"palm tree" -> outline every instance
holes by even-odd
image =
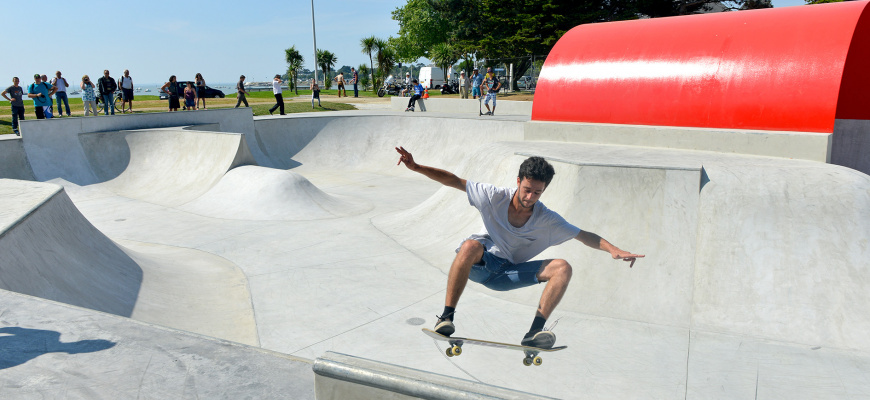
[[[448,68],[454,64],[459,58],[458,53],[449,45],[445,43],[439,43],[431,49],[429,58],[440,68],[441,68],[443,73],[445,82],[448,82]]]
[[[363,53],[368,55],[370,58],[370,67],[371,67],[370,71],[374,71],[374,67],[373,62],[372,53],[378,50],[377,43],[378,39],[375,36],[365,37],[365,38],[361,39],[360,43]],[[375,90],[374,85],[373,86],[372,90]]]
[[[297,97],[298,95],[298,72],[303,66],[304,61],[304,57],[298,52],[294,45],[287,49],[285,49],[285,59],[288,65],[288,72],[292,74],[294,87]]]
[[[364,63],[359,65],[358,69],[358,73],[360,77],[360,83],[365,91],[371,81],[370,70],[368,66],[367,67]]]
[[[317,50],[317,65],[321,68],[324,73],[324,88],[328,90],[331,86],[331,80],[327,72],[332,69],[337,62],[337,58],[334,54],[329,51],[325,50]]]
[[[376,39],[377,54],[376,57],[378,60],[378,70],[382,78],[386,80],[396,63],[397,57],[396,51],[389,45],[387,41],[382,39]],[[380,82],[376,82],[377,85],[380,85]]]

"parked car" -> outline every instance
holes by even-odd
[[[206,86],[205,93],[205,98],[225,98],[225,95],[223,91]],[[188,82],[184,81],[178,81],[178,94],[181,99],[184,95],[184,90],[186,87]],[[168,99],[168,94],[162,91],[159,93],[159,97],[162,101]]]

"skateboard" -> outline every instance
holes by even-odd
[[[447,341],[451,347],[447,347],[446,354],[448,357],[452,357],[461,355],[463,351],[461,346],[468,344],[498,348],[502,348],[523,351],[525,355],[523,363],[526,367],[531,365],[540,366],[544,360],[538,355],[541,352],[553,352],[565,349],[568,346],[560,346],[547,349],[506,343],[475,339],[456,337],[448,337],[440,334],[427,328],[422,328],[423,333],[437,340],[443,341]]]

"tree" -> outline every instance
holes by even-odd
[[[437,11],[431,3],[435,3],[435,0],[408,0],[407,4],[403,7],[398,8],[392,12],[392,18],[399,23],[398,38],[390,38],[390,44],[399,58],[406,62],[412,62],[422,57],[428,57],[428,51],[437,44],[448,41],[450,29],[455,27],[445,17],[442,12]]]
[[[375,58],[378,60],[378,67],[379,77],[385,80],[388,76],[396,63],[397,57],[396,50],[392,47],[389,44],[386,40],[380,39],[376,39],[376,45],[378,50]],[[375,84],[379,86],[381,82],[375,82]]]
[[[442,69],[444,81],[448,83],[448,68],[458,61],[459,57],[456,51],[449,45],[445,43],[441,43],[434,46],[430,53],[429,57],[438,67]]]
[[[371,69],[368,71],[374,71],[374,65],[373,60],[372,53],[377,51],[376,43],[377,39],[375,36],[370,36],[361,39],[360,43],[363,53],[368,55],[370,59],[370,65]],[[362,68],[360,68],[360,74],[362,74]],[[375,89],[373,85],[373,92]]]
[[[371,82],[370,71],[369,67],[364,64],[360,64],[358,67],[359,82],[362,86],[364,91]]]
[[[304,62],[304,58],[295,47],[295,45],[285,50],[285,59],[288,65],[288,73],[292,74],[293,82],[293,86],[295,90],[297,97],[298,95],[298,72],[302,67]]]
[[[330,89],[332,81],[330,78],[328,73],[333,67],[337,62],[337,58],[334,54],[329,51],[325,50],[317,50],[317,65],[320,67],[324,74],[324,89]]]

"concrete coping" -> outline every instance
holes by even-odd
[[[334,352],[326,352],[323,356],[316,359],[312,368],[316,375],[376,388],[409,396],[432,399],[553,399],[481,383],[370,360]],[[322,384],[316,381],[315,385]]]
[[[596,162],[587,162],[552,156],[538,154],[531,152],[515,152],[515,155],[527,157],[539,156],[551,161],[581,166],[609,167],[628,168],[653,169],[670,170],[695,171],[700,171],[704,169],[701,165],[695,166],[659,165],[661,164],[647,163],[632,163],[616,162],[612,163]]]

